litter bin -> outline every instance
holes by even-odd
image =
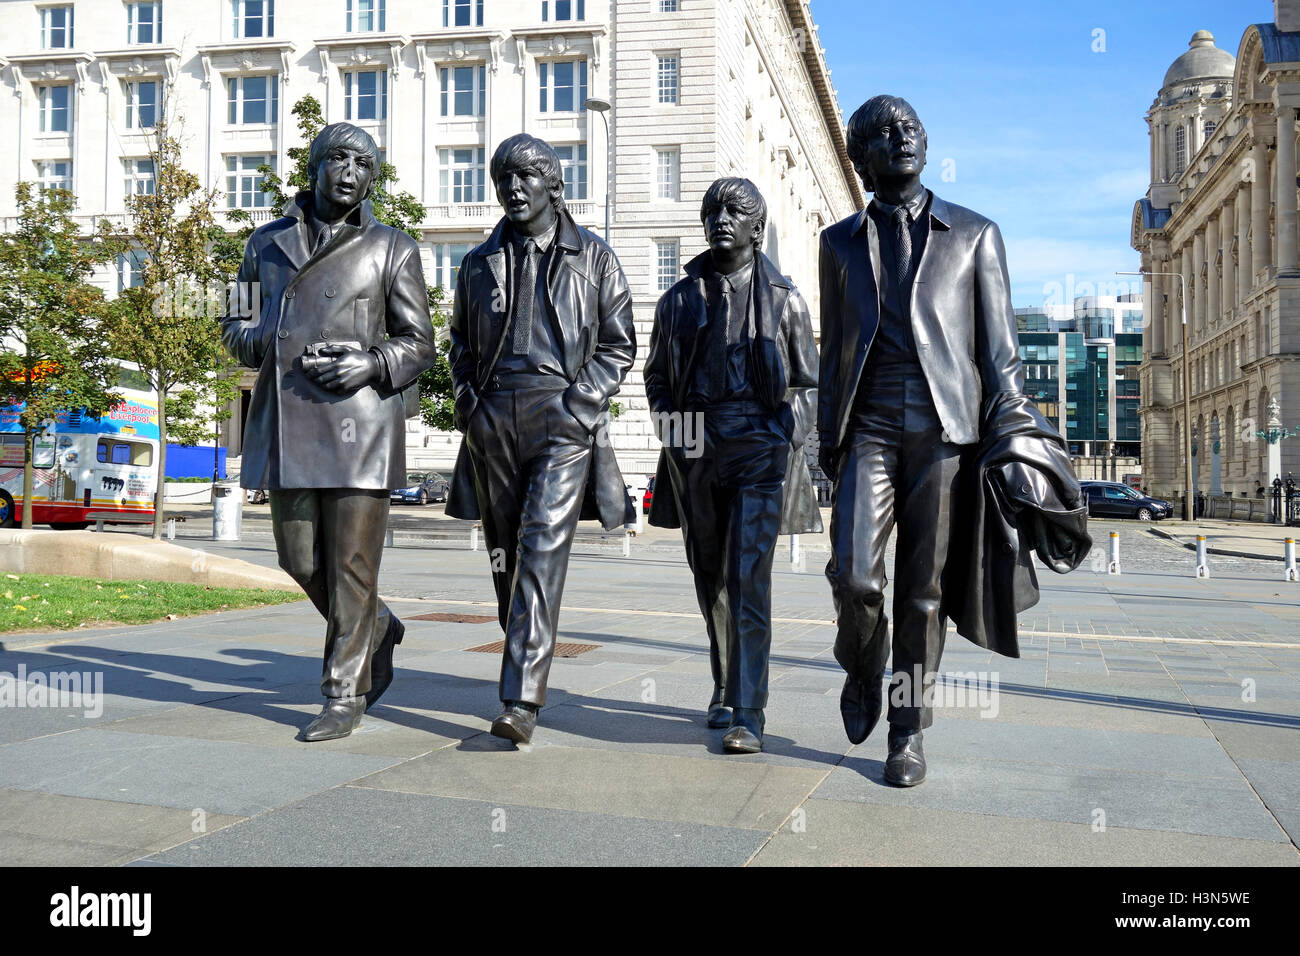
[[[236,493],[236,489],[218,484],[214,489],[213,539],[220,541],[240,541],[242,526],[242,513],[243,495]]]

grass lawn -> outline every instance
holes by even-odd
[[[277,590],[220,588],[154,581],[113,581],[60,575],[6,574],[0,577],[0,633],[19,631],[74,630],[78,627],[110,623],[135,624],[224,610],[272,605],[306,599],[301,592]]]

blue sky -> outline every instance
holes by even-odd
[[[1193,0],[1166,5],[1140,0],[1051,0],[979,3],[968,0],[914,0],[904,3],[873,0],[812,0],[811,7],[846,120],[864,100],[882,91],[905,97],[917,110],[929,134],[929,155],[923,181],[942,196],[996,220],[1006,240],[1015,306],[1041,304],[1048,284],[1124,281],[1114,271],[1139,268],[1139,256],[1128,245],[1133,202],[1145,194],[1149,178],[1149,142],[1144,118],[1169,66],[1199,28],[1212,31],[1217,46],[1235,55],[1248,24],[1273,21],[1271,0]],[[1105,51],[1093,52],[1094,31],[1101,29]],[[949,159],[954,181],[943,181],[944,161]]]

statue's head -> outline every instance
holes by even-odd
[[[496,149],[490,165],[490,173],[500,203],[512,222],[529,222],[548,215],[549,209],[557,216],[565,210],[563,174],[558,156],[550,145],[542,140],[521,132],[506,139]]]
[[[372,137],[363,130],[349,123],[336,123],[324,127],[313,140],[309,148],[307,170],[311,187],[317,198],[339,207],[354,207],[369,197],[380,166],[378,147]]]
[[[702,199],[700,215],[711,250],[716,255],[730,256],[738,254],[746,261],[760,250],[765,235],[767,215],[767,206],[755,183],[745,178],[721,178],[712,183]],[[746,247],[750,250],[745,254],[741,250]]]
[[[874,192],[878,181],[889,179],[902,180],[919,176],[926,163],[927,135],[914,109],[903,98],[887,95],[878,95],[868,100],[852,115],[847,127],[847,153],[867,192]]]

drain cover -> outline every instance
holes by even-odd
[[[454,623],[484,623],[495,622],[498,618],[494,615],[481,615],[441,612],[431,612],[425,614],[409,616],[407,620],[415,620]]]
[[[566,642],[560,642],[555,645],[554,656],[561,658],[572,658],[593,650],[599,649],[602,645]],[[465,649],[470,652],[492,653],[499,654],[504,652],[505,648],[504,640]]]

